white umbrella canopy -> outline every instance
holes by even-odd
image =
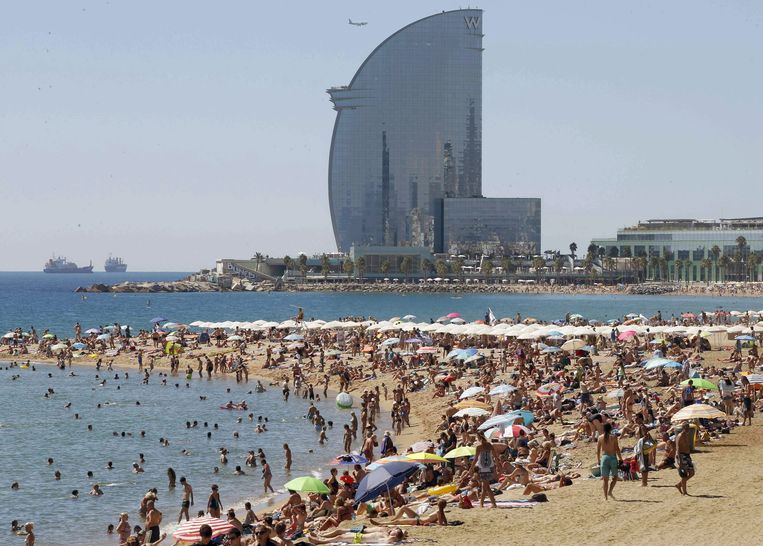
[[[490,396],[508,394],[517,390],[517,387],[510,385],[506,384],[502,384],[492,388],[489,392]]]
[[[289,320],[284,321],[277,325],[276,329],[288,329],[295,328],[299,325],[293,320],[289,319]]]
[[[464,392],[460,395],[459,399],[461,400],[475,396],[484,392],[485,389],[483,387],[473,386],[475,387],[470,387],[464,390]]]
[[[480,417],[489,415],[489,412],[483,409],[479,408],[463,408],[454,414],[455,417],[463,417],[467,416],[472,417]]]
[[[567,351],[574,351],[580,349],[586,345],[585,341],[581,339],[571,339],[562,344],[561,349]]]
[[[722,418],[726,418],[726,414],[713,406],[706,404],[693,404],[683,408],[674,414],[671,421],[674,422],[697,419],[703,418],[707,419]]]

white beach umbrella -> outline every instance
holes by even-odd
[[[489,415],[489,412],[483,409],[479,408],[463,408],[454,414],[455,417],[463,417],[467,416],[472,417],[479,417]]]
[[[485,389],[483,387],[475,386],[474,387],[470,387],[464,390],[464,392],[460,395],[459,399],[461,400],[475,396],[484,392]]]

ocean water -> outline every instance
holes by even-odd
[[[263,449],[273,470],[273,487],[278,491],[289,478],[327,470],[327,462],[341,450],[342,425],[349,421],[349,412],[338,410],[332,400],[315,403],[326,419],[335,422],[327,445],[318,445],[318,434],[304,417],[309,402],[292,396],[284,403],[279,386],[268,387],[265,393],[247,394],[255,385],[236,384],[235,380],[193,378],[187,388],[185,378],[169,378],[167,387],[155,376],[144,386],[136,372],[124,378],[124,371],[101,372],[98,380],[95,369],[73,367],[76,377],[51,365],[36,365],[36,370],[0,367],[0,399],[4,400],[0,420],[0,459],[3,463],[3,482],[0,486],[0,524],[7,528],[11,520],[34,521],[40,545],[54,546],[71,544],[74,536],[78,545],[117,545],[117,537],[105,534],[108,523],[117,524],[119,512],[128,511],[131,525],[142,524],[137,513],[140,500],[149,488],[158,487],[158,506],[164,516],[163,530],[170,531],[179,514],[181,490],[168,490],[167,467],[173,467],[179,478],[184,475],[194,488],[195,502],[190,515],[205,508],[212,483],[218,483],[223,507],[242,506],[243,500],[251,500],[257,513],[267,506],[262,487],[260,466],[248,469],[244,464],[248,450]],[[283,470],[283,442],[290,444],[295,462],[288,477]],[[229,401],[248,400],[249,412],[220,410],[219,406]],[[132,466],[142,452],[146,460],[143,474],[132,473]],[[228,466],[220,465],[218,448],[224,446],[230,451]],[[267,432],[255,433],[258,416],[268,417]],[[105,493],[98,498],[87,494],[97,481]],[[246,470],[246,476],[232,475],[237,464]],[[199,427],[186,429],[186,422],[198,421]],[[159,446],[161,437],[169,439],[169,447]],[[20,483],[19,491],[10,490],[14,480]],[[55,394],[45,399],[47,388],[54,388]],[[56,469],[62,473],[61,481],[53,479]],[[73,489],[79,490],[79,499],[70,498]],[[105,470],[108,462],[113,462],[114,470]],[[94,471],[93,479],[87,478],[87,470]],[[240,438],[234,440],[233,431],[239,431]],[[215,466],[221,467],[219,474],[212,473]],[[108,379],[105,386],[98,384],[102,378]],[[243,508],[236,511],[243,520]],[[253,423],[246,415],[254,413]],[[55,464],[46,464],[50,456]]]
[[[302,307],[307,318],[335,319],[346,316],[373,316],[380,319],[413,314],[422,322],[452,312],[459,312],[467,321],[483,318],[489,306],[497,317],[513,317],[519,312],[524,317],[532,316],[542,320],[555,320],[570,312],[601,320],[621,317],[630,312],[643,313],[648,316],[661,309],[663,317],[688,311],[714,310],[720,307],[729,310],[763,310],[763,298],[720,297],[596,295],[474,294],[331,293],[321,292],[290,293],[286,292],[259,293],[97,294],[76,294],[72,292],[78,285],[89,285],[96,282],[113,283],[129,280],[167,280],[181,278],[185,273],[143,273],[75,275],[47,275],[43,273],[0,273],[0,330],[5,331],[19,326],[26,329],[34,325],[40,333],[44,327],[61,336],[72,337],[74,323],[79,321],[85,329],[99,325],[117,322],[131,325],[133,329],[149,328],[151,319],[160,315],[178,323],[189,323],[195,321],[226,321],[283,320],[295,316],[297,307]]]

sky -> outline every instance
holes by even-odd
[[[298,2],[225,1],[32,1],[0,3],[0,270],[38,271],[53,252],[100,268],[110,252],[123,257],[132,271],[190,271],[212,266],[217,258],[335,251],[328,205],[327,168],[334,114],[325,89],[348,83],[363,60],[388,35],[423,16],[468,6],[425,0]],[[760,216],[763,181],[763,3],[753,0],[661,0],[634,2],[548,0],[544,1],[483,1],[483,110],[483,194],[491,197],[542,197],[542,249],[566,249],[573,240],[583,249],[593,237],[613,236],[617,228],[650,218]],[[363,27],[349,26],[347,18],[369,22]]]

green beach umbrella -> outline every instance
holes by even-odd
[[[51,339],[55,338],[55,335],[49,333],[44,335],[43,334],[43,339]]]
[[[324,494],[330,494],[329,488],[320,480],[313,477],[307,476],[293,479],[285,484],[284,487],[289,490],[300,492],[312,492]]]
[[[445,454],[443,458],[449,459],[453,459],[461,457],[470,457],[476,455],[476,447],[468,446],[463,446],[454,449]]]
[[[698,389],[704,389],[713,390],[718,389],[716,385],[710,381],[702,378],[693,378],[681,382],[681,386],[688,386],[690,380],[693,386]]]

